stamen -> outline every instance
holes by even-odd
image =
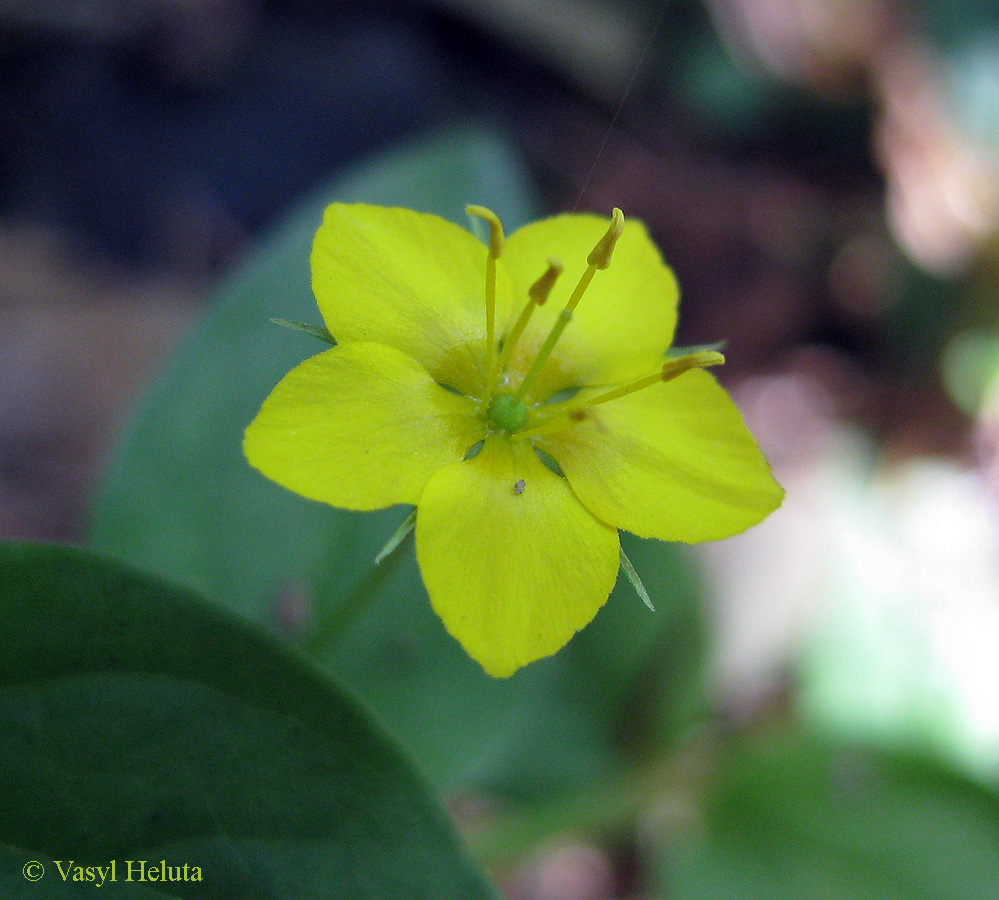
[[[519,437],[531,437],[561,429],[565,424],[563,420],[580,417],[581,410],[614,400],[661,382],[671,381],[692,368],[705,368],[723,364],[726,357],[715,351],[700,351],[667,361],[659,372],[644,377],[589,398],[582,398],[569,401],[554,408],[552,414],[536,421],[532,427],[519,432]]]
[[[528,290],[529,299],[510,333],[505,340],[502,352],[490,374],[487,384],[486,397],[491,396],[500,372],[504,370],[536,307],[544,305],[563,269],[561,261],[549,257],[547,269]]]
[[[486,328],[487,350],[487,372],[492,370],[494,364],[496,351],[495,330],[496,266],[496,260],[501,254],[505,238],[502,225],[497,215],[487,208],[476,205],[469,205],[465,207],[466,214],[480,218],[488,223],[490,235],[486,266]]]
[[[596,271],[605,269],[609,266],[614,248],[623,231],[624,225],[624,215],[620,209],[614,207],[610,224],[607,231],[587,257],[588,265],[559,316],[518,389],[513,396],[518,400],[522,399],[533,384],[556,344],[572,317],[573,312],[593,278]]]
[[[576,408],[589,407],[618,398],[650,386],[660,381],[666,382],[674,379],[692,368],[704,368],[724,364],[725,358],[722,354],[714,351],[701,351],[667,361],[659,372],[611,390],[587,400],[570,401],[563,407],[562,412],[566,413]]]

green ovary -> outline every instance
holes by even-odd
[[[501,395],[494,398],[490,403],[487,414],[488,419],[499,428],[509,433],[513,433],[524,427],[527,419],[527,407],[523,402],[510,395]]]

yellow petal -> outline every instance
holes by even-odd
[[[439,217],[403,209],[364,205],[334,204],[328,207],[314,242],[311,260],[314,293],[327,328],[338,341],[373,341],[395,347],[420,362],[437,382],[473,395],[481,391],[485,361],[485,303],[486,247],[468,232]],[[510,290],[504,272],[497,272],[496,316],[501,323],[509,316]]]
[[[530,396],[540,400],[563,388],[626,381],[657,369],[673,338],[679,294],[676,281],[641,222],[627,219],[608,268],[596,272]],[[536,311],[511,363],[510,370],[525,373],[587,265],[587,257],[608,228],[608,219],[591,215],[561,215],[524,226],[507,239],[501,264],[506,268],[516,297],[526,300],[529,287],[546,271],[549,258],[556,258],[566,267],[546,303]]]
[[[251,464],[280,485],[311,499],[354,510],[378,509],[398,503],[416,503],[434,470],[461,459],[471,446],[484,437],[484,427],[470,400],[447,391],[434,382],[422,367],[399,350],[374,343],[341,344],[300,364],[280,381],[246,430],[243,451]]]
[[[615,584],[619,558],[617,533],[584,510],[564,480],[545,468],[528,443],[497,436],[488,439],[480,453],[473,458],[440,470],[430,480],[419,503],[416,528],[417,559],[433,606],[449,631],[491,676],[505,677],[532,661],[554,653],[594,617]]]
[[[708,372],[694,369],[669,382],[662,383],[587,410],[585,419],[563,432],[536,441],[559,462],[577,496],[594,515],[612,525],[642,536],[674,541],[697,542],[731,536],[759,522],[780,505],[784,494],[733,402]]]

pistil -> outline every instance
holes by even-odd
[[[522,402],[515,400],[511,395],[499,395],[491,401],[488,410],[488,418],[494,425],[510,434],[517,432],[523,427],[527,419],[527,408]]]

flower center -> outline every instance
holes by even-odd
[[[495,397],[491,400],[487,414],[488,419],[499,428],[509,433],[514,433],[523,428],[527,420],[527,406],[521,401],[516,399],[511,395],[503,394]]]
[[[487,221],[490,233],[486,270],[486,336],[487,340],[485,394],[479,406],[480,414],[498,429],[522,438],[529,438],[561,430],[572,423],[585,420],[587,408],[622,397],[660,382],[672,380],[690,369],[713,366],[725,362],[722,354],[712,351],[699,351],[670,359],[657,372],[596,394],[591,393],[559,402],[527,405],[524,400],[552,353],[563,332],[571,321],[575,309],[596,273],[609,267],[615,246],[624,231],[624,216],[620,209],[614,208],[608,229],[587,257],[587,266],[525,375],[510,393],[497,393],[497,386],[509,383],[500,379],[536,308],[544,304],[563,270],[562,264],[557,259],[549,259],[547,269],[528,290],[528,301],[499,349],[495,324],[496,261],[501,254],[505,239],[501,223],[493,212],[481,206],[468,206],[466,212]]]

